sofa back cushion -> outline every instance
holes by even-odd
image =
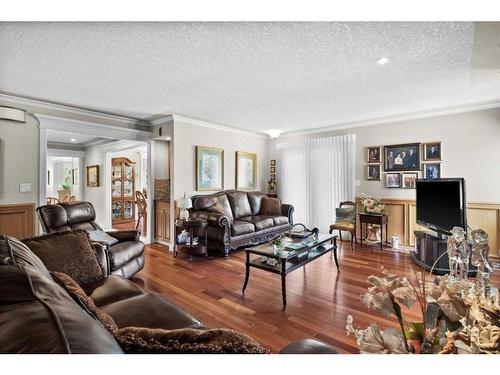
[[[50,272],[62,272],[68,274],[81,285],[100,279],[104,276],[94,249],[85,231],[78,230],[76,231],[70,231],[53,233],[38,237],[23,240],[23,243],[29,247],[31,251],[37,255]]]
[[[45,233],[58,232],[73,229],[79,229],[89,231],[102,228],[95,222],[95,210],[93,206],[90,202],[78,201],[80,202],[65,202],[54,205],[48,205],[42,206],[37,209]]]
[[[0,333],[0,352],[9,353],[122,353],[121,348],[113,337],[100,323],[95,320],[73,301],[66,291],[39,271],[16,264],[0,264]],[[5,258],[0,262],[5,263]]]
[[[45,277],[50,278],[50,274],[43,262],[22,242],[10,236],[0,235],[0,262],[6,264],[15,264],[27,268],[33,269],[39,272]]]
[[[261,213],[261,205],[262,199],[266,197],[266,194],[259,192],[248,192],[247,194],[253,216],[258,215]]]
[[[232,192],[227,192],[227,196],[233,213],[234,218],[236,219],[247,216],[251,216],[252,212],[248,198],[247,193],[242,191],[230,191]]]

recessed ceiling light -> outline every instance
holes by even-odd
[[[388,63],[391,60],[387,57],[383,57],[378,59],[377,58],[376,63],[378,63],[380,65],[384,65]]]
[[[278,138],[283,131],[279,129],[270,129],[265,131],[271,138]]]
[[[71,142],[75,142],[78,141],[74,138],[71,138],[70,140]]]

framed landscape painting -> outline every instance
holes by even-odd
[[[240,151],[236,151],[236,189],[247,190],[256,190],[257,186],[257,154],[253,153],[246,152]]]
[[[224,186],[224,175],[223,171],[224,167],[224,150],[222,149],[200,146],[196,146],[196,191],[216,191],[223,190]]]
[[[420,143],[411,143],[409,144],[401,144],[384,146],[384,171],[420,171]]]

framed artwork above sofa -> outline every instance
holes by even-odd
[[[240,151],[236,151],[236,189],[245,190],[257,190],[257,154],[253,153]]]
[[[218,191],[224,189],[224,150],[216,148],[200,146],[196,146],[196,191]]]

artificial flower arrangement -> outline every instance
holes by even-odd
[[[363,193],[361,195],[361,204],[362,212],[366,213],[377,214],[384,214],[386,213],[386,209],[385,204],[383,204],[379,198],[375,198],[370,195]]]
[[[448,275],[436,278],[433,282],[427,281],[425,273],[416,272],[416,284],[412,283],[405,277],[398,276],[384,269],[380,277],[372,275],[368,279],[370,286],[367,293],[362,296],[364,304],[369,308],[385,315],[396,315],[400,329],[389,328],[382,332],[376,323],[365,329],[354,328],[352,315],[347,316],[346,334],[354,334],[361,353],[392,353],[396,354],[421,353],[438,353],[442,354],[457,353],[500,353],[500,318],[499,291],[492,297],[481,272],[484,268],[482,262],[488,262],[486,257],[481,262],[473,265],[478,266],[478,275],[476,283],[468,280],[466,274]],[[400,306],[411,308],[415,303],[419,304],[422,320],[418,322],[406,322]],[[451,243],[464,240],[463,233],[454,230]],[[485,242],[475,242],[472,247],[474,260],[474,250],[480,250]],[[484,238],[484,231],[476,230],[476,238]]]

